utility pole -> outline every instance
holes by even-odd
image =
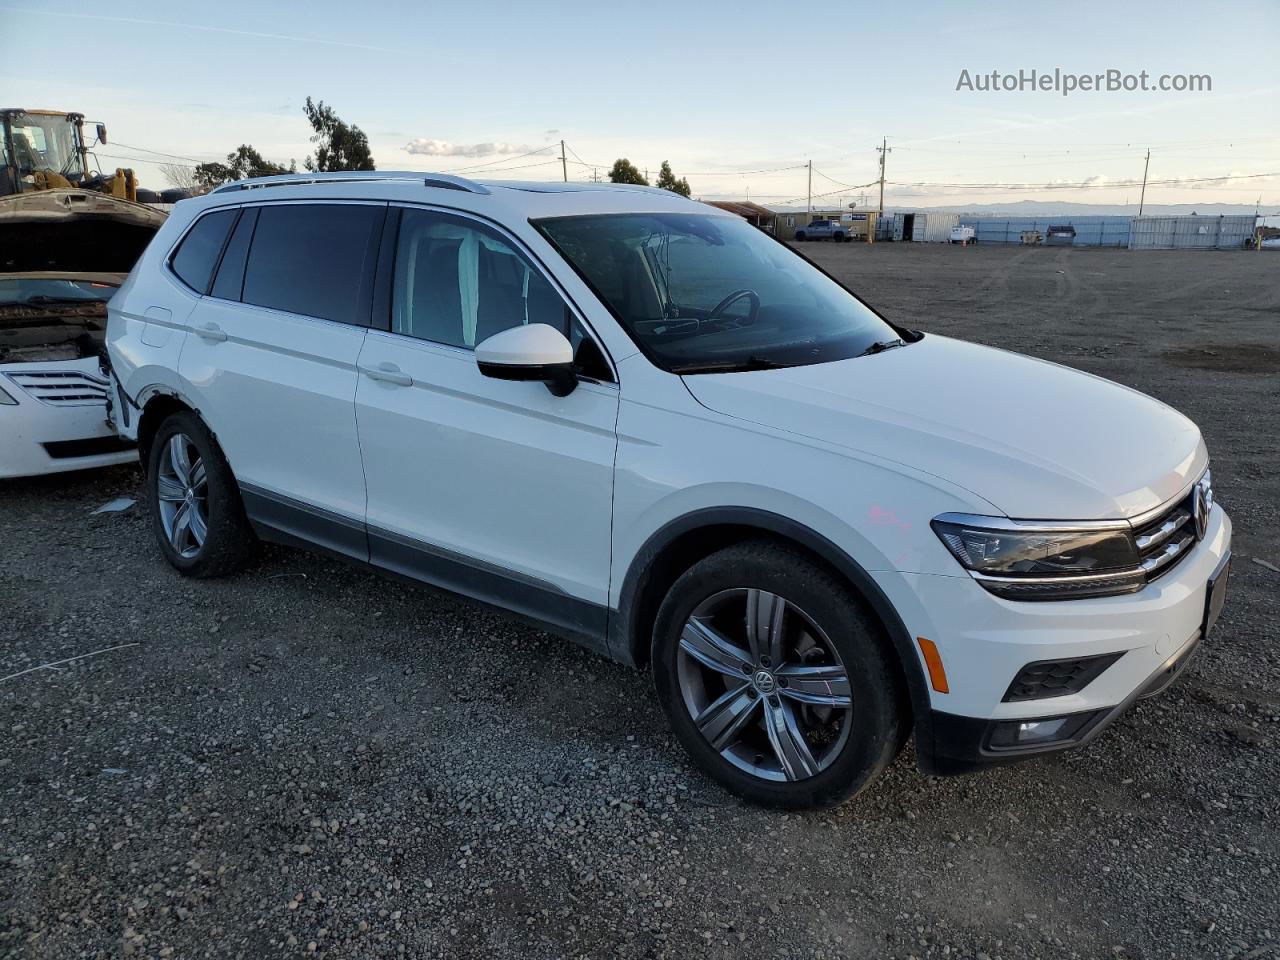
[[[808,191],[807,214],[811,215],[812,211],[812,161],[808,160]]]
[[[562,172],[564,182],[567,182],[567,163],[565,155],[565,142],[562,138],[560,142],[561,148]]]
[[[1150,150],[1148,147],[1144,164],[1144,171],[1141,194],[1140,195],[1140,207],[1138,217],[1142,216],[1145,197],[1145,187],[1147,182],[1150,154]]]
[[[884,209],[883,200],[884,194],[885,174],[886,156],[888,152],[891,152],[891,148],[887,148],[887,138],[882,137],[882,147],[877,149],[880,154],[879,163],[880,167],[879,192],[878,217],[883,216]]]

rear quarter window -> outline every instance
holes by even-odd
[[[171,259],[170,264],[172,271],[191,289],[203,295],[208,292],[210,282],[229,232],[238,212],[237,208],[212,212],[199,218],[183,239],[178,249]]]
[[[376,249],[376,239],[386,212],[385,206],[360,204],[285,204],[260,207],[245,270],[241,300],[245,303],[343,323],[368,325],[367,283]]]

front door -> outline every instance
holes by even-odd
[[[391,281],[389,330],[370,329],[359,359],[356,416],[368,492],[367,521],[372,561],[384,567],[543,620],[588,639],[604,642],[609,585],[610,541],[618,391],[608,364],[553,284],[511,238],[472,218],[407,207],[402,211]],[[496,332],[521,323],[549,323],[567,333],[594,372],[567,397],[557,398],[541,383],[500,381],[482,376],[473,358],[474,345]]]

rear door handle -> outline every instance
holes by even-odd
[[[206,323],[196,327],[195,332],[203,339],[213,342],[224,342],[228,339],[228,335],[215,323]]]
[[[375,367],[364,367],[360,370],[372,380],[402,386],[411,386],[414,382],[412,377],[404,372],[394,363],[384,362]]]

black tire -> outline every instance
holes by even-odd
[[[157,541],[166,560],[183,575],[195,578],[217,577],[235,572],[243,568],[252,557],[257,541],[245,513],[238,486],[230,468],[211,433],[194,412],[182,411],[173,414],[162,422],[152,441],[147,464],[146,493]],[[161,477],[173,475],[172,462],[164,463],[171,455],[171,441],[181,434],[204,466],[203,497],[194,498],[203,505],[206,532],[200,545],[184,553],[172,542],[166,529],[161,500],[161,484],[172,484]]]
[[[798,241],[803,242],[807,240],[807,234],[803,232],[797,232],[794,238]]]
[[[838,575],[798,548],[777,541],[757,540],[726,548],[698,562],[674,582],[657,615],[653,641],[653,668],[658,699],[676,735],[698,766],[725,787],[752,803],[788,809],[800,809],[832,805],[852,796],[875,780],[893,760],[909,735],[909,706],[891,646],[879,622],[859,595]],[[839,663],[847,673],[852,704],[844,715],[849,734],[826,748],[831,758],[818,773],[798,779],[769,779],[748,772],[729,760],[705,738],[692,717],[681,680],[680,641],[686,622],[700,606],[743,587],[773,593],[798,609],[786,616],[809,618],[836,649]],[[744,725],[747,736],[758,737],[765,726],[761,717],[758,731]],[[760,699],[778,706],[779,698],[771,695]]]

